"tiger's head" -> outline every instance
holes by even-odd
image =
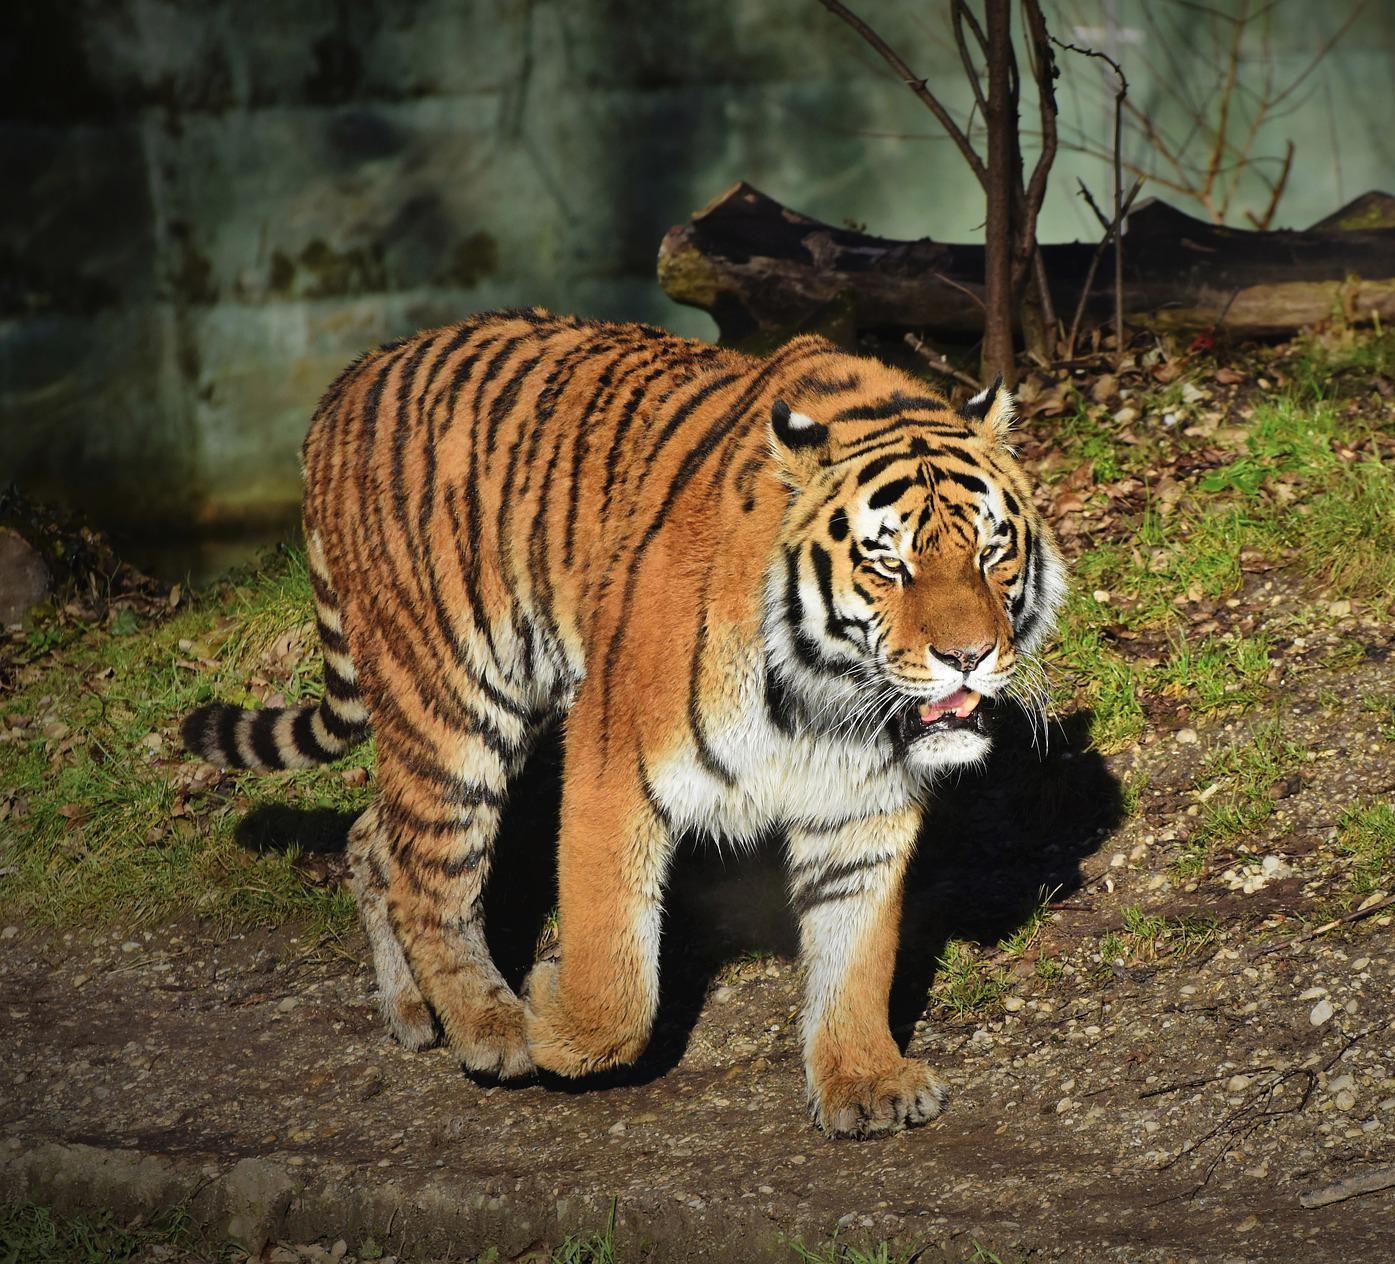
[[[770,438],[780,475],[791,491],[776,557],[768,575],[766,633],[776,671],[816,723],[842,732],[850,741],[889,748],[915,772],[980,761],[991,746],[983,701],[1015,696],[1034,716],[1044,703],[1041,669],[1031,654],[1049,632],[1065,587],[1063,564],[1051,534],[1032,504],[1029,484],[1008,443],[1014,403],[999,381],[956,410],[908,378],[873,362],[848,359],[852,372],[808,376],[771,405]]]

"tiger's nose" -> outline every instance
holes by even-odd
[[[974,670],[994,649],[994,642],[989,641],[971,645],[948,649],[942,649],[931,646],[930,651],[933,656],[948,665],[966,674]]]

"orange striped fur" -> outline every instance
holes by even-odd
[[[645,1048],[656,1009],[660,904],[675,839],[693,831],[739,842],[778,830],[786,836],[807,981],[804,1032],[810,1108],[827,1132],[864,1135],[923,1121],[937,1113],[944,1093],[928,1067],[901,1057],[886,1025],[903,875],[936,773],[987,754],[987,700],[1015,695],[1034,703],[1032,650],[1048,631],[1063,585],[1060,561],[1006,441],[1012,402],[997,385],[957,411],[906,374],[806,336],[761,361],[640,326],[597,323],[532,310],[484,315],[377,350],[350,367],[325,394],[304,447],[306,537],[326,662],[326,697],[317,707],[254,713],[214,704],[185,723],[190,749],[226,763],[273,767],[333,758],[372,728],[377,740],[379,797],[350,835],[356,888],[391,1029],[413,1048],[443,1035],[469,1068],[510,1077],[541,1067],[573,1077],[632,1060]],[[566,717],[560,866],[559,960],[537,963],[521,1000],[503,981],[484,944],[479,901],[508,787],[540,733]]]

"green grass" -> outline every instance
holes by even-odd
[[[787,1244],[800,1264],[913,1264],[922,1258],[925,1248],[921,1247],[909,1249],[895,1248],[884,1241],[867,1248],[838,1243],[836,1235],[828,1246],[811,1248],[800,1242],[790,1240]],[[1002,1258],[979,1243],[974,1241],[972,1254],[963,1257],[964,1264],[1007,1264]]]
[[[1011,981],[1007,972],[1000,967],[992,966],[978,960],[969,945],[951,940],[937,961],[935,979],[930,991],[930,1005],[956,1017],[967,1017],[995,1008],[1010,989]]]
[[[1395,697],[1387,695],[1362,695],[1361,702],[1362,710],[1377,716],[1377,732],[1385,741],[1395,741]]]
[[[108,1211],[76,1215],[61,1215],[34,1204],[0,1204],[0,1264],[127,1264],[151,1258],[152,1247],[175,1247],[180,1261],[219,1261],[231,1255],[230,1249],[213,1249],[192,1229],[182,1210],[172,1210],[148,1221],[118,1222]]]
[[[998,945],[999,949],[1015,959],[1023,956],[1033,945],[1041,931],[1050,921],[1053,915],[1049,906],[1060,888],[1049,890],[1044,887],[1039,888],[1036,902],[1021,925]]]
[[[1193,877],[1202,870],[1214,846],[1242,846],[1273,813],[1277,804],[1272,792],[1276,783],[1296,770],[1307,760],[1307,749],[1284,738],[1281,722],[1276,719],[1260,725],[1249,736],[1209,755],[1201,773],[1211,793],[1202,806],[1199,824],[1172,865],[1176,877]]]
[[[1125,748],[1144,733],[1147,698],[1180,697],[1197,713],[1244,710],[1263,696],[1276,622],[1254,634],[1193,632],[1188,613],[1198,603],[1218,603],[1244,592],[1244,557],[1286,569],[1317,599],[1359,598],[1378,614],[1395,609],[1395,465],[1366,444],[1390,410],[1359,407],[1348,397],[1395,364],[1395,337],[1384,333],[1302,344],[1289,353],[1287,387],[1251,396],[1247,413],[1224,418],[1231,459],[1167,482],[1166,495],[1155,489],[1156,471],[1193,452],[1215,461],[1215,438],[1134,422],[1128,444],[1103,410],[1083,404],[1052,433],[1054,471],[1067,471],[1090,462],[1097,485],[1131,475],[1140,484],[1141,508],[1101,533],[1073,562],[1073,583],[1055,653],[1057,706],[1086,706],[1092,711],[1092,743],[1105,754]],[[1130,399],[1146,421],[1177,405],[1180,380]],[[1279,367],[1261,364],[1255,374],[1282,377]]]
[[[1149,913],[1137,906],[1127,906],[1122,913],[1122,926],[1101,936],[1099,940],[1099,972],[1106,975],[1115,961],[1138,964],[1166,960],[1175,961],[1184,960],[1214,939],[1218,926],[1213,920],[1200,917],[1171,918],[1155,913]]]
[[[64,638],[21,675],[17,690],[0,701],[0,728],[22,727],[17,738],[0,746],[0,801],[9,815],[2,863],[14,868],[0,888],[2,906],[53,926],[142,925],[188,913],[243,924],[292,919],[337,936],[352,923],[352,901],[344,891],[308,886],[295,866],[295,850],[254,855],[234,837],[246,813],[265,804],[358,810],[367,796],[331,771],[231,775],[202,785],[188,783],[194,765],[179,752],[178,726],[189,709],[214,697],[260,706],[254,687],[292,702],[316,696],[320,689],[308,581],[301,555],[286,552],[258,571],[242,575],[170,617],[138,619],[138,632],[119,636],[97,627]],[[369,746],[343,761],[343,766],[364,765]]]
[[[1380,802],[1346,808],[1339,822],[1339,848],[1354,861],[1350,881],[1352,894],[1363,898],[1377,891],[1390,892],[1395,885],[1395,807],[1387,803]]]

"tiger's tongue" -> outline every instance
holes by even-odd
[[[936,702],[922,704],[917,710],[923,724],[931,724],[948,714],[952,713],[959,718],[966,718],[977,706],[981,700],[981,695],[971,690],[961,688],[952,694]]]

